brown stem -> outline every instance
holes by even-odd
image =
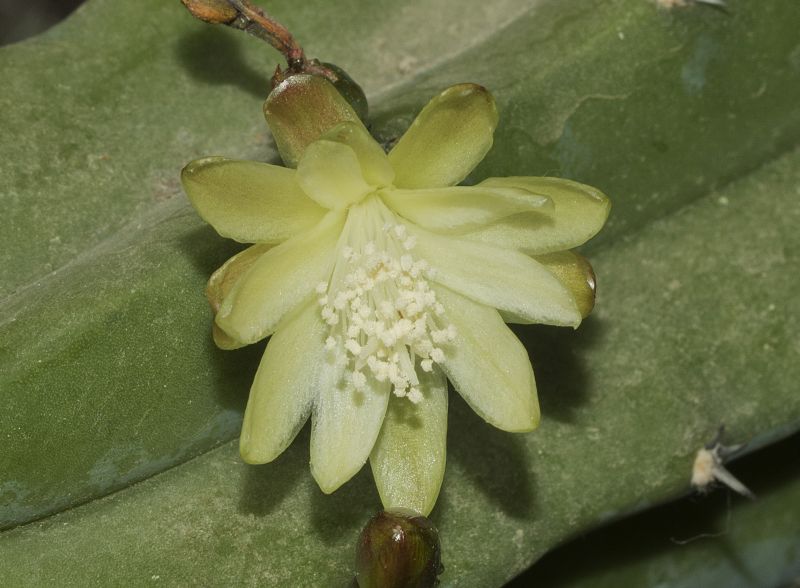
[[[261,9],[253,5],[247,0],[228,0],[229,4],[240,14],[229,25],[245,31],[269,43],[284,55],[290,68],[297,67],[305,63],[305,56],[302,48],[287,29],[282,25],[270,17]]]
[[[272,79],[273,87],[290,75],[298,73],[311,73],[324,76],[334,83],[339,77],[332,71],[314,59],[307,59],[301,46],[286,28],[248,0],[180,0],[193,15],[203,21],[216,24],[224,24],[233,28],[244,31],[266,42],[283,54],[287,62],[287,68],[285,72],[278,67]]]

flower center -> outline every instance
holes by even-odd
[[[413,257],[415,238],[409,235],[406,228],[378,197],[373,195],[351,208],[337,247],[338,256],[329,283],[321,282],[316,290],[323,320],[330,326],[330,333],[325,342],[326,348],[346,363],[345,378],[349,386],[357,390],[365,390],[369,376],[380,382],[391,382],[394,394],[416,403],[423,399],[415,367],[417,360],[422,371],[431,372],[435,364],[443,362],[445,355],[441,347],[455,338],[455,328],[445,322],[444,310],[427,282],[433,273],[427,261]]]

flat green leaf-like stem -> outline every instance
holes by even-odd
[[[642,0],[501,0],[490,11],[478,0],[297,2],[281,0],[269,4],[312,53],[345,67],[370,95],[374,131],[384,139],[396,138],[426,101],[450,83],[473,81],[493,90],[501,114],[493,149],[468,182],[496,175],[556,175],[595,185],[614,200],[609,227],[584,250],[599,276],[596,312],[578,330],[517,327],[535,366],[543,420],[537,432],[517,436],[493,430],[451,394],[447,470],[433,518],[442,533],[446,586],[499,586],[555,545],[591,526],[686,491],[694,453],[725,422],[732,441],[773,440],[800,426],[798,324],[800,186],[800,51],[796,31],[800,8],[795,0],[736,4],[729,13],[696,6],[668,12]],[[307,432],[273,465],[243,465],[235,449],[243,405],[262,348],[222,352],[213,347],[203,287],[209,274],[237,249],[200,222],[178,187],[182,165],[202,155],[276,161],[260,111],[276,55],[251,39],[193,21],[178,4],[152,0],[92,0],[65,23],[39,38],[0,50],[0,204],[3,210],[0,237],[0,439],[0,577],[11,586],[168,584],[313,586],[344,584],[351,578],[354,538],[380,502],[367,469],[332,496],[322,496],[308,472]]]

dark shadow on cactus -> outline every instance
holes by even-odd
[[[355,545],[355,539],[363,526],[373,514],[383,508],[375,486],[370,467],[368,462],[359,473],[332,494],[326,495],[315,485],[312,494],[310,508],[311,519],[317,535],[329,545],[341,544],[343,542]]]
[[[561,327],[553,327],[537,325],[513,325],[512,329],[529,352],[536,379],[541,412],[544,417],[567,423],[574,422],[574,412],[588,400],[586,392],[590,387],[588,380],[589,376],[581,359],[582,351],[599,343],[605,326],[599,321],[589,316],[577,330]]]
[[[214,85],[234,85],[257,97],[265,98],[270,90],[270,76],[249,66],[245,61],[237,35],[236,31],[226,30],[220,27],[215,28],[198,28],[178,39],[175,49],[181,63],[195,80]],[[276,55],[276,65],[278,60]]]
[[[448,461],[457,463],[459,469],[471,482],[482,493],[504,513],[512,518],[526,518],[533,514],[535,504],[534,481],[529,473],[530,463],[534,458],[526,452],[522,436],[497,429],[483,421],[456,393],[450,393],[448,427]],[[438,520],[448,508],[448,492],[444,489],[434,519]]]
[[[265,341],[234,350],[224,350],[217,348],[212,339],[211,330],[212,315],[209,311],[207,340],[208,354],[218,400],[222,406],[242,412],[244,411],[252,382],[265,348]]]
[[[308,451],[308,435],[309,429],[307,425],[299,434],[287,450],[271,463],[260,465],[253,465],[247,466],[244,482],[241,488],[238,511],[243,514],[250,514],[258,516],[266,516],[280,511],[283,502],[288,495],[297,489],[304,476],[310,476],[305,457]]]
[[[208,277],[231,257],[250,245],[241,243],[222,237],[209,225],[203,225],[180,235],[180,247],[197,270],[203,275]]]
[[[207,317],[207,327],[205,344],[205,351],[208,356],[220,403],[227,408],[243,411],[247,400],[249,390],[265,346],[264,342],[229,351],[218,349],[214,343],[211,334],[213,314],[209,307]],[[228,259],[246,246],[221,237],[209,226],[202,226],[185,233],[180,237],[179,245],[184,254],[192,263],[199,273],[204,276],[209,276]],[[190,297],[183,303],[201,305],[208,308],[208,304],[203,289],[199,288],[196,292],[190,293]]]

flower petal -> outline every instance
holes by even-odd
[[[573,251],[563,251],[534,257],[535,259],[556,276],[563,285],[570,291],[583,318],[587,317],[594,307],[596,291],[596,279],[592,267],[586,258]]]
[[[224,299],[232,289],[235,284],[272,245],[266,244],[256,244],[240,252],[229,259],[218,269],[211,276],[206,287],[206,296],[214,314],[216,315]],[[237,341],[225,333],[216,323],[212,323],[212,334],[215,344],[220,348],[226,350],[236,349],[247,345]]]
[[[403,217],[427,229],[440,232],[452,232],[477,227],[517,213],[545,208],[553,208],[548,197],[533,195],[526,191],[512,188],[487,188],[480,186],[455,186],[457,187],[411,190],[386,190],[380,194],[385,203]]]
[[[512,317],[519,317],[522,322],[528,322],[577,327],[581,320],[581,316],[571,295],[561,283],[540,264],[528,256],[516,251],[431,233],[410,225],[409,230],[417,239],[414,255],[427,261],[434,270],[432,279],[482,304],[502,310]]]
[[[451,186],[460,183],[483,158],[492,146],[494,130],[497,124],[498,116],[493,96],[484,88],[474,84],[460,84],[451,87],[432,99],[423,109],[389,154],[389,159],[396,173],[395,185],[402,188],[425,188]]]
[[[474,302],[444,287],[434,286],[437,298],[444,306],[447,319],[457,330],[456,338],[445,350],[445,356],[442,367],[455,388],[479,416],[494,426],[510,432],[522,432],[532,430],[538,426],[540,415],[533,372],[527,352],[522,344],[504,323],[498,312],[491,308]]]
[[[439,493],[445,469],[447,418],[447,382],[445,376],[437,369],[430,373],[417,369],[423,398],[417,405],[407,399],[392,396],[381,431],[370,456],[371,467],[384,508],[404,507],[413,509],[427,516],[433,508]]]
[[[251,388],[243,423],[240,441],[240,452],[244,462],[258,464],[270,462],[283,452],[293,440],[309,416],[317,389],[315,381],[317,376],[316,367],[325,360],[324,338],[327,333],[327,325],[323,324],[316,301],[312,301],[286,317],[268,343]]]
[[[298,183],[306,194],[320,205],[333,210],[341,210],[360,200],[373,189],[364,178],[359,160],[352,148],[340,142],[323,139],[315,142],[307,147],[297,169]]]
[[[511,177],[507,178],[489,178],[478,185],[482,187],[523,189],[533,194],[546,196],[553,201],[553,208],[518,214],[466,234],[464,238],[490,243],[507,248],[514,248],[533,255],[574,248],[590,239],[603,227],[610,210],[610,201],[605,195],[590,186],[558,178]]]
[[[258,162],[233,160],[222,157],[208,157],[191,162],[182,170],[181,179],[185,190],[191,202],[202,218],[214,227],[220,235],[242,242],[280,242],[312,227],[324,216],[325,211],[305,195],[296,181],[294,170]]]
[[[273,247],[269,244],[255,244],[241,251],[229,259],[218,269],[211,276],[206,287],[206,296],[215,315],[219,310],[223,300],[230,292],[238,281],[253,265],[261,256]]]
[[[327,278],[332,268],[335,246],[343,224],[343,215],[330,212],[316,227],[271,249],[260,257],[243,277],[239,279],[223,302],[216,317],[216,322],[231,338],[244,343],[253,343],[271,334],[283,316],[308,296],[319,282]]]
[[[360,165],[362,174],[366,182],[373,186],[388,186],[394,181],[394,171],[383,148],[375,141],[363,125],[350,122],[343,122],[324,135],[324,139],[338,142],[349,146],[355,153]]]
[[[327,361],[323,364],[318,381],[318,396],[313,410],[311,440],[311,472],[323,492],[330,494],[356,474],[367,460],[379,433],[385,415],[390,393],[388,383],[380,383],[368,376],[366,388],[362,392],[347,388],[343,376],[345,358],[333,359],[329,354]]]
[[[287,166],[295,167],[308,146],[341,122],[348,121],[363,126],[354,110],[330,82],[318,75],[298,74],[289,77],[271,91],[264,104],[264,115],[272,133],[279,151]]]
[[[243,343],[236,340],[224,332],[216,323],[212,323],[212,337],[215,345],[222,350],[233,350],[238,349],[247,345],[247,343]]]

